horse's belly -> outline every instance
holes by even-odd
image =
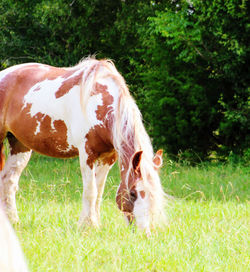
[[[19,135],[19,133],[15,131],[15,137],[25,146],[41,154],[53,157],[62,158],[67,158],[74,157],[79,155],[78,150],[77,148],[73,146],[68,144],[62,136],[62,138],[57,135],[53,135],[48,133],[48,135],[44,137],[41,135],[37,135],[33,136],[27,133]]]
[[[17,131],[15,131],[15,137],[25,146],[31,149],[44,155],[60,158],[67,158],[74,157],[79,155],[78,150],[75,146],[69,144],[65,138],[65,135],[59,135],[59,131],[51,132],[51,131],[44,135],[41,133],[36,134],[38,135],[33,135],[26,132],[27,133],[20,133]]]
[[[61,140],[57,138],[48,138],[46,139],[40,139],[32,143],[33,144],[29,147],[35,151],[48,156],[59,158],[69,158],[79,156],[78,149],[73,146],[69,146],[67,143],[59,141]],[[25,144],[25,143],[23,144],[27,146],[30,143]]]

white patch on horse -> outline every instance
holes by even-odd
[[[124,214],[123,215],[126,225],[127,224],[129,227],[130,223],[127,216]]]
[[[40,121],[37,120],[37,124],[36,131],[35,130],[34,135],[38,135],[36,134],[40,133],[40,125],[41,125]]]
[[[137,198],[134,204],[134,208],[133,212],[136,220],[136,224],[138,227],[139,228],[146,231],[147,235],[150,235],[150,227],[149,223],[150,221],[149,208],[150,202],[149,204],[149,199],[147,193],[146,196],[143,198],[142,198],[140,193],[141,189],[140,189],[137,184],[137,189],[136,187],[137,193]]]
[[[103,105],[102,94],[96,94],[98,95],[91,96],[89,99],[88,103],[86,107],[86,109],[88,120],[91,123],[96,125],[100,125],[104,123],[103,122],[97,119],[96,112],[98,108],[98,106],[102,106]],[[93,127],[93,125],[89,127]]]
[[[51,118],[51,131],[55,130],[54,122],[61,119],[65,124],[67,128],[67,140],[68,146],[67,150],[60,150],[67,153],[73,146],[79,148],[79,145],[83,144],[84,137],[93,126],[102,125],[102,121],[97,119],[96,114],[98,107],[103,105],[102,94],[93,95],[89,98],[86,110],[86,116],[83,114],[80,103],[80,86],[78,85],[73,86],[66,94],[58,98],[55,95],[65,80],[70,79],[59,77],[52,80],[46,80],[36,83],[28,92],[24,97],[23,109],[29,105],[31,105],[29,113],[32,118],[40,113]],[[40,131],[40,124],[37,120],[37,126],[34,134],[37,135]],[[75,76],[83,70],[75,72],[71,77]]]

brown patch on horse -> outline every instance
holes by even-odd
[[[55,94],[56,98],[59,98],[68,93],[70,89],[77,85],[80,85],[82,76],[83,74],[83,70],[82,72],[75,76],[65,80],[62,84],[58,90]],[[68,77],[72,74],[67,74],[63,77]]]
[[[10,145],[10,151],[11,155],[14,155],[19,153],[23,153],[29,151],[30,149],[25,146],[15,138],[15,136],[9,133],[8,132],[8,136],[7,134],[8,141]]]
[[[4,148],[4,144],[2,144],[4,143],[0,144],[0,170],[1,172],[5,164],[5,159]]]
[[[26,94],[28,90],[34,86],[34,85],[47,79],[48,80],[52,80],[57,78],[61,74],[65,72],[63,70],[58,68],[54,68],[50,66],[44,65],[43,66],[33,64],[35,65],[28,65],[19,69],[14,71],[13,73],[9,74],[10,75],[12,81],[14,77],[16,81],[15,89],[16,88],[18,88],[18,90],[19,91],[15,90],[15,95],[20,92]],[[45,67],[44,66],[48,68],[50,70],[48,71],[45,69],[41,69],[41,67]]]
[[[29,115],[31,104],[27,104],[27,106],[22,111],[16,109],[15,115],[19,117],[9,121],[11,131],[15,131],[15,137],[21,142],[28,148],[48,156],[64,158],[78,156],[78,150],[74,147],[69,148],[69,145],[67,141],[67,128],[63,120],[56,120],[52,123],[51,117],[42,113],[38,113],[32,117]],[[25,120],[22,126],[19,125],[18,120]],[[35,134],[38,124],[40,123],[39,131]]]
[[[103,153],[99,156],[98,160],[102,162],[102,164],[104,164],[113,165],[114,163],[118,158],[118,156],[114,148],[113,150],[109,152]]]
[[[129,218],[133,216],[132,215],[134,207],[134,199],[131,199],[130,192],[127,188],[125,183],[123,182],[121,182],[121,183],[116,196],[116,202],[118,206],[119,209],[125,213],[125,214],[128,218],[130,220]]]
[[[69,145],[67,141],[67,128],[63,120],[55,120],[53,123],[54,128],[51,127],[51,119],[48,115],[44,115],[43,119],[40,119],[41,124],[40,125],[40,132],[35,136],[36,140],[33,144],[35,146],[34,150],[36,150],[41,153],[45,153],[47,155],[55,157],[73,157],[77,155],[78,155],[78,151],[75,147],[71,147],[69,150]]]
[[[67,79],[77,71],[73,69],[69,70],[62,68],[53,67],[48,65],[31,64],[26,66],[18,68],[12,72],[6,75],[0,83],[0,90],[8,90],[9,94],[5,92],[0,92],[0,97],[7,95],[13,95],[12,100],[16,94],[25,95],[30,88],[31,88],[36,84],[45,80],[54,80],[59,77],[65,78],[66,84],[67,87]],[[0,99],[0,110],[1,108],[1,102],[4,99]],[[40,91],[39,87],[34,91]],[[77,76],[72,79],[76,80]],[[68,81],[71,82],[71,77]]]
[[[140,191],[140,195],[142,199],[143,198],[144,200],[145,196],[145,192],[144,191]]]
[[[0,81],[0,141],[2,140],[1,136],[5,133],[2,131],[1,130],[3,130],[3,125],[5,117],[6,103],[7,97],[7,93],[8,92],[4,91],[7,85],[5,78],[3,79],[5,80]]]
[[[96,116],[98,120],[104,120],[110,110],[110,105],[113,103],[114,99],[107,90],[108,87],[106,85],[102,85],[96,82],[95,89],[92,93],[92,95],[96,95],[101,93],[102,95],[103,105],[98,105],[96,112]]]
[[[70,70],[64,69],[66,68],[54,67],[49,65],[41,64],[43,65],[38,64],[37,69],[37,74],[36,74],[33,76],[41,79],[38,82],[46,80],[54,80],[60,77],[67,79],[68,78],[76,72],[76,70],[74,69]],[[30,66],[28,66],[26,67],[29,68],[31,67],[32,70],[34,70],[34,68]],[[23,67],[22,70],[24,70]],[[45,68],[47,69],[42,69]],[[25,66],[24,68],[26,68]]]
[[[111,137],[112,137],[111,126],[110,122],[111,116],[110,107],[113,102],[113,98],[107,90],[108,86],[96,83],[95,88],[92,93],[92,95],[102,94],[103,103],[97,107],[96,116],[98,120],[103,121],[103,125],[97,125],[90,130],[86,136],[87,142],[86,140],[85,148],[88,155],[87,163],[91,169],[93,167],[94,162],[98,159],[102,160],[105,163],[112,165],[116,159],[116,153],[114,152],[114,148],[112,144]]]
[[[122,181],[118,190],[116,197],[116,202],[120,210],[124,212],[130,223],[134,218],[133,213],[134,207],[134,203],[138,197],[138,193],[140,193],[140,195],[143,199],[145,196],[145,192],[143,191],[137,192],[136,187],[138,182],[140,182],[141,178],[140,163],[141,161],[142,151],[134,152],[132,148],[128,146],[127,148],[129,156],[129,160],[124,160],[120,168],[124,168],[122,172],[121,170],[121,175]],[[130,159],[132,164],[131,170],[130,168]],[[130,170],[128,177],[127,177],[127,173]],[[129,178],[127,180],[127,185],[126,182],[126,178]]]
[[[91,129],[90,130],[86,136],[87,142],[86,140],[85,147],[86,151],[88,155],[87,162],[87,163],[92,170],[95,161],[103,156],[107,156],[108,153],[109,153],[113,154],[114,150],[114,148],[110,140],[111,134],[110,136],[110,132],[106,128],[102,126],[97,125]],[[111,155],[107,157],[112,158],[104,160],[110,162],[114,159],[115,159],[114,155]]]
[[[139,174],[140,172],[140,164],[142,156],[143,151],[139,151],[135,153],[132,159],[132,162],[133,168],[136,174]]]
[[[153,159],[154,166],[155,170],[160,170],[158,169],[162,166],[163,160],[163,150],[161,149],[157,151]]]
[[[121,177],[122,181],[118,190],[116,197],[116,202],[120,210],[124,212],[127,217],[129,221],[133,216],[134,203],[138,196],[137,194],[136,187],[136,183],[139,179],[140,177],[140,173],[135,173],[133,169],[129,173],[127,183],[128,181],[127,185],[125,181],[126,180],[127,172],[129,169],[129,164],[124,164],[125,169],[122,173],[121,171]]]
[[[65,79],[59,89],[55,94],[56,98],[59,98],[67,93],[74,85],[78,85],[80,84],[80,80],[82,76],[83,72],[82,72],[78,75],[74,77],[70,78],[76,71],[77,70],[67,70],[63,68],[61,68],[53,67],[48,65],[44,65],[41,67],[45,67],[49,70],[47,71],[42,69],[38,67],[38,71],[39,79],[34,85],[45,80],[54,80],[58,78],[59,77],[61,77]],[[36,92],[34,91],[40,91],[40,87],[38,86],[37,88],[32,91]]]

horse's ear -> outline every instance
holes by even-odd
[[[153,159],[154,166],[157,171],[162,165],[163,163],[163,156],[162,158],[163,154],[163,150],[161,149],[157,151]]]
[[[132,164],[134,170],[137,174],[139,172],[140,164],[143,151],[139,151],[137,152],[133,155]]]

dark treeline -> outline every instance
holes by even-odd
[[[52,1],[46,0],[0,0],[0,68],[3,69],[14,64],[33,61],[59,66],[68,66],[76,64],[82,57],[97,53],[97,58],[111,58],[125,78],[143,114],[147,130],[152,137],[155,146],[164,148],[169,154],[191,156],[204,159],[214,154],[225,158],[234,154],[249,157],[249,96],[250,92],[249,47],[250,28],[249,23],[249,1],[229,0],[150,1],[146,0],[56,0]]]

